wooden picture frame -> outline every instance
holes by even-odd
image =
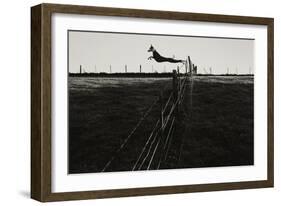
[[[85,6],[69,5],[47,4],[41,4],[31,8],[31,197],[41,202],[89,199],[132,196],[170,194],[180,193],[213,191],[243,189],[273,187],[274,179],[274,161],[273,156],[274,152],[273,135],[273,114],[274,109],[273,70],[274,20],[271,18],[251,17],[207,14],[161,11],[130,9],[112,8]],[[209,22],[257,25],[263,25],[267,27],[267,100],[268,107],[267,110],[267,180],[205,184],[175,185],[152,187],[87,191],[61,192],[57,193],[52,192],[52,186],[51,133],[51,127],[52,115],[51,100],[52,96],[51,91],[51,66],[52,57],[51,50],[52,46],[51,31],[52,27],[51,18],[54,13],[58,13],[84,15],[90,15],[122,17],[170,20],[177,20],[199,22]]]

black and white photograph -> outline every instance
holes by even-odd
[[[98,31],[68,30],[68,170],[68,174],[87,173],[132,171],[236,166],[254,165],[254,45],[255,39],[243,38],[197,36],[187,36],[160,34],[108,32]]]
[[[157,195],[265,188],[274,187],[274,43],[274,18],[269,17],[236,15],[229,11],[222,13],[209,12],[204,13],[180,10],[149,9],[126,7],[104,7],[100,6],[44,3],[31,7],[31,154],[31,171],[30,182],[32,199],[43,202]],[[241,196],[249,194],[241,191]]]

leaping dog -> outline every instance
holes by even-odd
[[[151,56],[147,59],[149,60],[153,59],[158,62],[163,62],[178,63],[185,63],[185,60],[178,60],[173,58],[169,58],[161,56],[152,45],[151,45],[148,51],[148,52],[152,52],[152,56]]]

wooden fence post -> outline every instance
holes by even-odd
[[[192,71],[191,75],[193,75],[195,67],[195,64],[192,64],[192,70],[190,71]]]
[[[188,71],[187,63],[188,61],[186,58],[185,65],[185,77],[187,75]]]
[[[177,70],[178,84],[178,92],[180,92],[181,85],[181,81],[180,74],[179,66],[177,66]]]
[[[192,63],[190,57],[191,56],[188,56],[189,66],[189,74],[193,73],[192,72]]]
[[[177,71],[175,70],[173,70],[173,90],[174,104],[176,104],[175,108],[176,106],[175,110],[176,116],[178,113],[178,105],[177,101],[178,97],[178,86]]]
[[[194,73],[196,76],[197,72],[197,64],[194,69]]]

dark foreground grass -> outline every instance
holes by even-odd
[[[158,118],[159,109],[155,108],[130,138],[125,146],[120,152],[116,153],[147,110],[158,98],[158,96],[163,87],[170,87],[171,82],[166,79],[155,80],[153,79],[146,80],[142,79],[94,79],[90,78],[79,81],[70,78],[69,103],[69,173],[96,172],[101,172],[111,158],[116,156],[110,166],[106,171],[116,171],[131,170],[133,165],[154,125]]]
[[[150,106],[158,97],[160,91],[166,86],[165,99],[171,91],[171,79],[103,79],[79,77],[70,77],[69,82],[69,173],[101,172],[109,161],[114,157],[112,162],[105,171],[126,171],[131,170],[143,147],[152,129],[159,117],[159,107],[156,106],[148,117],[140,126],[120,151],[116,152]],[[180,108],[177,124],[165,164],[161,164],[161,168],[185,168],[204,167],[249,165],[253,164],[253,84],[242,80],[236,82],[231,79],[224,81],[205,81],[207,77],[202,77],[203,81],[199,78],[194,80],[192,96],[192,101],[190,101],[190,86],[187,87],[183,104]]]
[[[183,112],[189,114],[185,130],[183,137],[178,166],[183,168],[202,167],[252,165],[254,162],[254,124],[253,120],[254,116],[253,98],[254,98],[253,82],[245,84],[241,82],[239,83],[228,83],[204,82],[194,80],[193,91],[192,106],[188,103],[183,105]],[[188,95],[186,95],[186,101],[189,101]]]

